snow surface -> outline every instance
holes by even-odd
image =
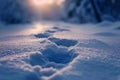
[[[32,24],[22,25],[2,25],[1,23],[0,30],[0,35],[1,33],[0,40],[0,80],[120,80],[120,23],[118,22],[113,23],[111,22],[106,22],[108,21],[97,24],[88,24],[80,25],[67,23],[59,22],[36,22]]]

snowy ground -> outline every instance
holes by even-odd
[[[25,25],[0,25],[0,35],[1,33],[0,40],[0,80],[120,80],[120,23],[118,22],[114,23],[108,22],[103,22],[99,24],[87,24],[83,25],[71,24],[60,22],[53,23],[51,22],[42,22],[40,23],[36,22],[36,23]]]

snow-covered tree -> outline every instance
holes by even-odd
[[[26,6],[25,1],[17,0],[0,0],[0,21],[7,23],[13,24],[11,23],[15,24],[13,23],[21,23],[28,22],[30,18],[31,13],[30,12],[29,8]]]
[[[119,11],[120,4],[120,0],[66,0],[64,4],[64,12],[65,20],[71,21],[84,22],[100,22],[104,20],[108,20],[113,21],[120,20],[120,9]]]

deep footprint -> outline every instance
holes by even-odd
[[[26,62],[33,66],[38,65],[43,66],[41,67],[46,67],[44,66],[48,67],[48,65],[46,64],[50,63],[63,64],[67,64],[71,62],[75,57],[77,57],[78,54],[76,53],[72,50],[68,50],[67,48],[59,47],[55,45],[50,45],[52,46],[46,46],[46,48],[39,51],[42,53],[39,53],[31,54],[28,60],[25,60]],[[56,65],[58,69],[60,66],[59,67]],[[55,65],[51,66],[54,67],[54,66]]]
[[[56,47],[58,46],[54,47],[56,46],[52,47],[49,47],[42,51],[41,51],[44,56],[45,56],[48,61],[53,62],[59,64],[67,64],[71,62],[77,55],[78,54],[75,54],[72,50],[68,51],[67,49]]]
[[[49,38],[49,40],[55,43],[59,46],[63,46],[70,47],[76,45],[78,42],[75,40],[64,39],[54,38]]]
[[[43,55],[41,54],[38,53],[30,55],[29,59],[29,63],[33,66],[37,65],[41,65],[41,66],[45,65],[47,61]]]

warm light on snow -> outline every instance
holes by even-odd
[[[38,23],[33,23],[33,25],[31,25],[31,28],[27,28],[20,32],[19,34],[23,34],[28,35],[41,33],[45,31],[47,29],[51,28],[51,26],[46,25]]]
[[[28,0],[29,4],[33,6],[34,7],[38,8],[39,7],[51,5],[61,5],[61,3],[65,0]]]

